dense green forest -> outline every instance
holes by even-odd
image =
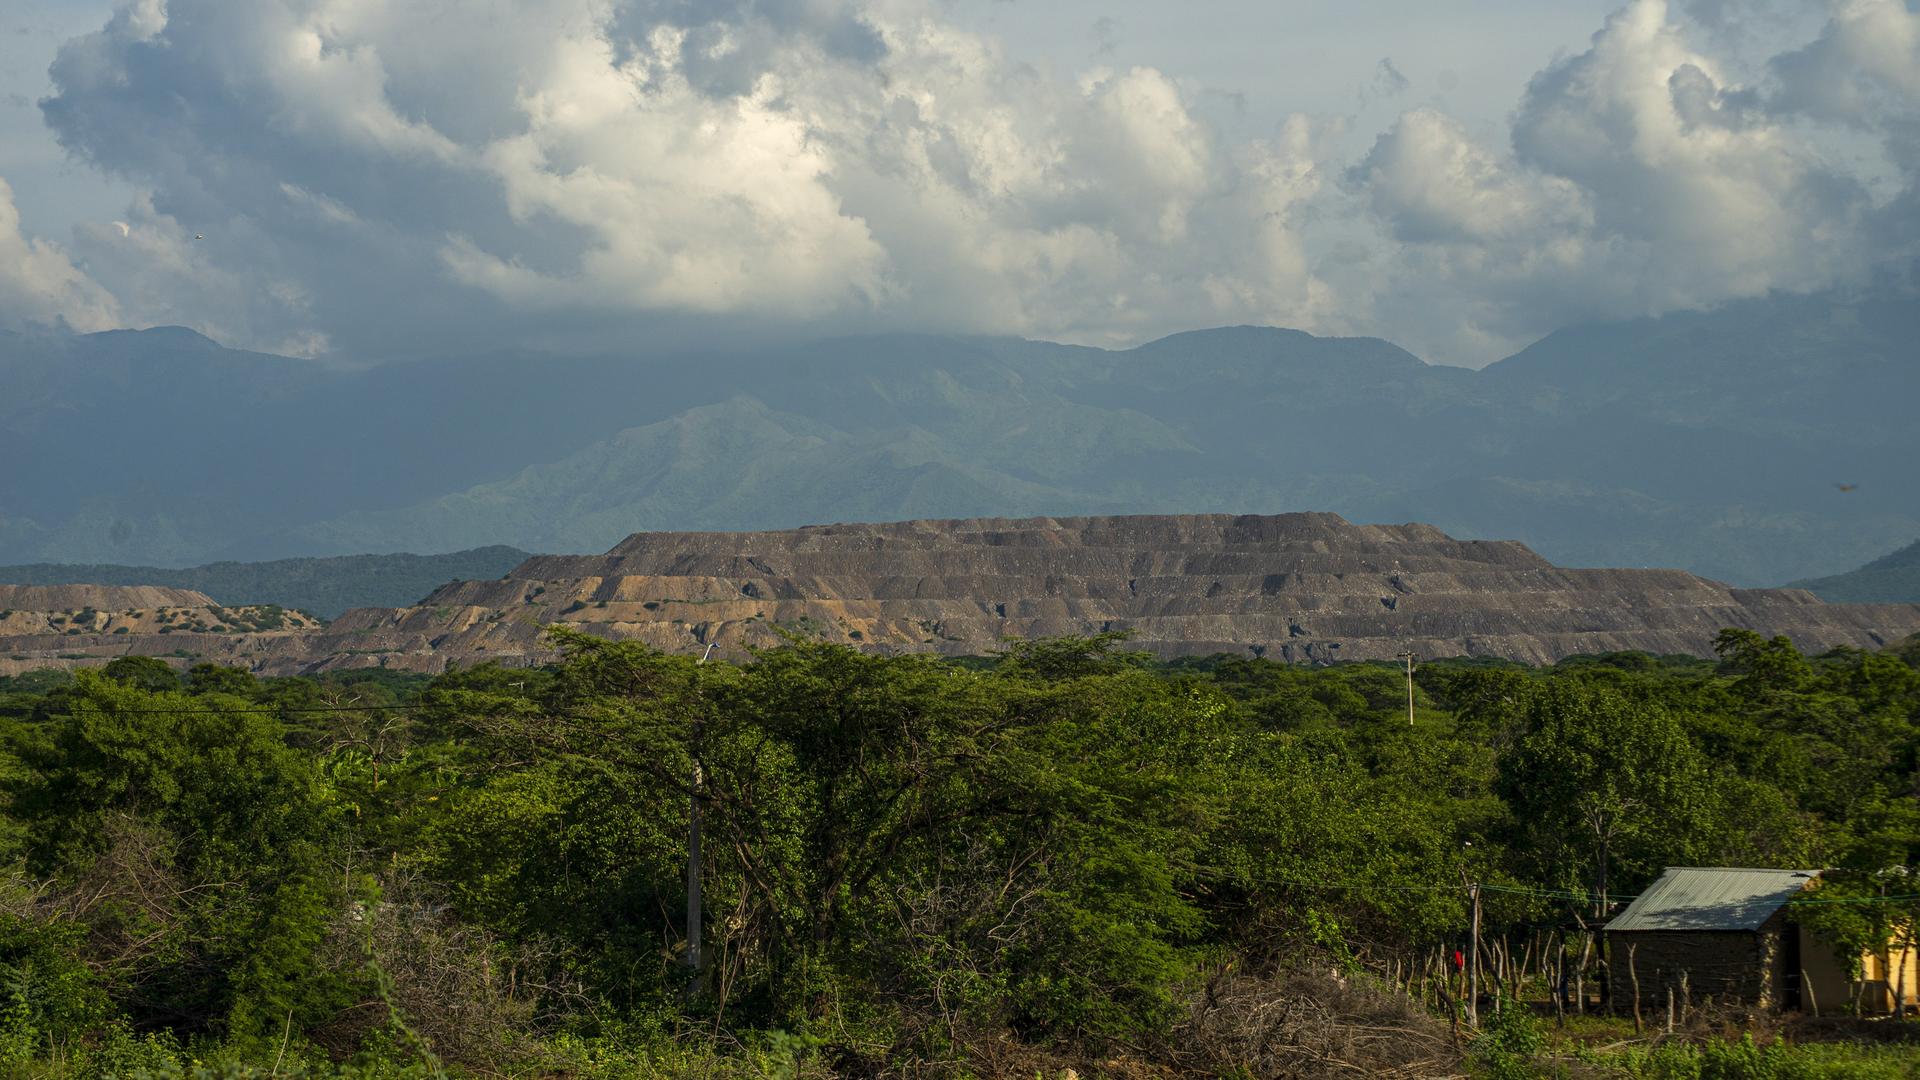
[[[0,1076],[1065,1076],[1906,1076],[1920,1063],[1897,1021],[1829,1019],[1822,1025],[1698,1009],[1673,1036],[1640,1037],[1586,988],[1559,1011],[1520,955],[1578,957],[1603,898],[1632,896],[1668,864],[1837,867],[1821,894],[1842,900],[1806,917],[1851,942],[1895,932],[1920,906],[1886,871],[1920,863],[1920,646],[1804,657],[1785,642],[1729,630],[1716,661],[1622,653],[1544,668],[1462,660],[1420,666],[1411,724],[1401,669],[1365,663],[1310,669],[1230,656],[1156,663],[1114,637],[1026,642],[973,662],[875,655],[803,639],[739,663],[707,662],[564,632],[565,661],[544,671],[482,667],[426,679],[380,673],[273,681],[203,665],[181,675],[150,658],[0,680]],[[1467,881],[1480,884],[1489,972],[1478,1031],[1463,1025],[1459,982],[1432,962],[1467,942]],[[703,840],[704,944],[697,973],[686,962],[688,831],[696,796]]]

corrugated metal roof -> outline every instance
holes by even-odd
[[[1815,877],[1818,872],[1769,869],[1671,867],[1605,928],[1609,931],[1682,930],[1756,930]]]

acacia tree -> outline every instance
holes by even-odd
[[[1496,789],[1512,811],[1543,876],[1577,886],[1584,875],[1571,869],[1579,863],[1590,869],[1596,916],[1604,913],[1612,871],[1624,858],[1637,873],[1647,873],[1660,862],[1684,856],[1700,846],[1713,797],[1709,769],[1675,717],[1659,705],[1629,698],[1612,689],[1577,680],[1556,680],[1530,696],[1523,715],[1523,733],[1500,759]]]

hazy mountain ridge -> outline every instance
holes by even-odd
[[[1847,573],[1794,582],[1793,587],[1805,588],[1831,602],[1887,602],[1920,603],[1920,540]]]
[[[38,564],[0,567],[0,584],[30,586],[85,585],[120,586],[154,586],[191,590],[228,606],[270,604],[331,618],[350,608],[405,606],[452,580],[498,578],[526,559],[528,553],[502,545],[438,555],[365,555],[280,560],[251,563],[224,562],[189,568],[86,564]]]
[[[1909,295],[1782,297],[1698,313],[1562,331],[1481,372],[1429,366],[1389,342],[1243,327],[1184,333],[1121,352],[1012,339],[900,336],[823,341],[752,353],[647,359],[500,354],[343,370],[225,350],[181,330],[0,341],[1,452],[17,464],[0,505],[0,559],[124,563],[439,549],[503,543],[534,550],[596,551],[634,529],[768,529],[822,521],[1013,514],[1335,511],[1359,521],[1429,521],[1458,535],[1517,537],[1563,565],[1673,565],[1741,584],[1767,584],[1855,566],[1920,534],[1920,484],[1903,463],[1920,458],[1920,432],[1902,416],[1920,396],[1920,308]]]

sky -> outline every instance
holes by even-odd
[[[1561,326],[1860,283],[1920,255],[1920,0],[1452,0],[1188,0],[122,0],[13,0],[0,15],[0,326],[77,330],[180,323],[237,348],[359,360],[501,348],[591,349],[743,344],[776,337],[900,331],[1010,334],[1117,347],[1192,328],[1248,322],[1389,338],[1434,362],[1482,366]]]

